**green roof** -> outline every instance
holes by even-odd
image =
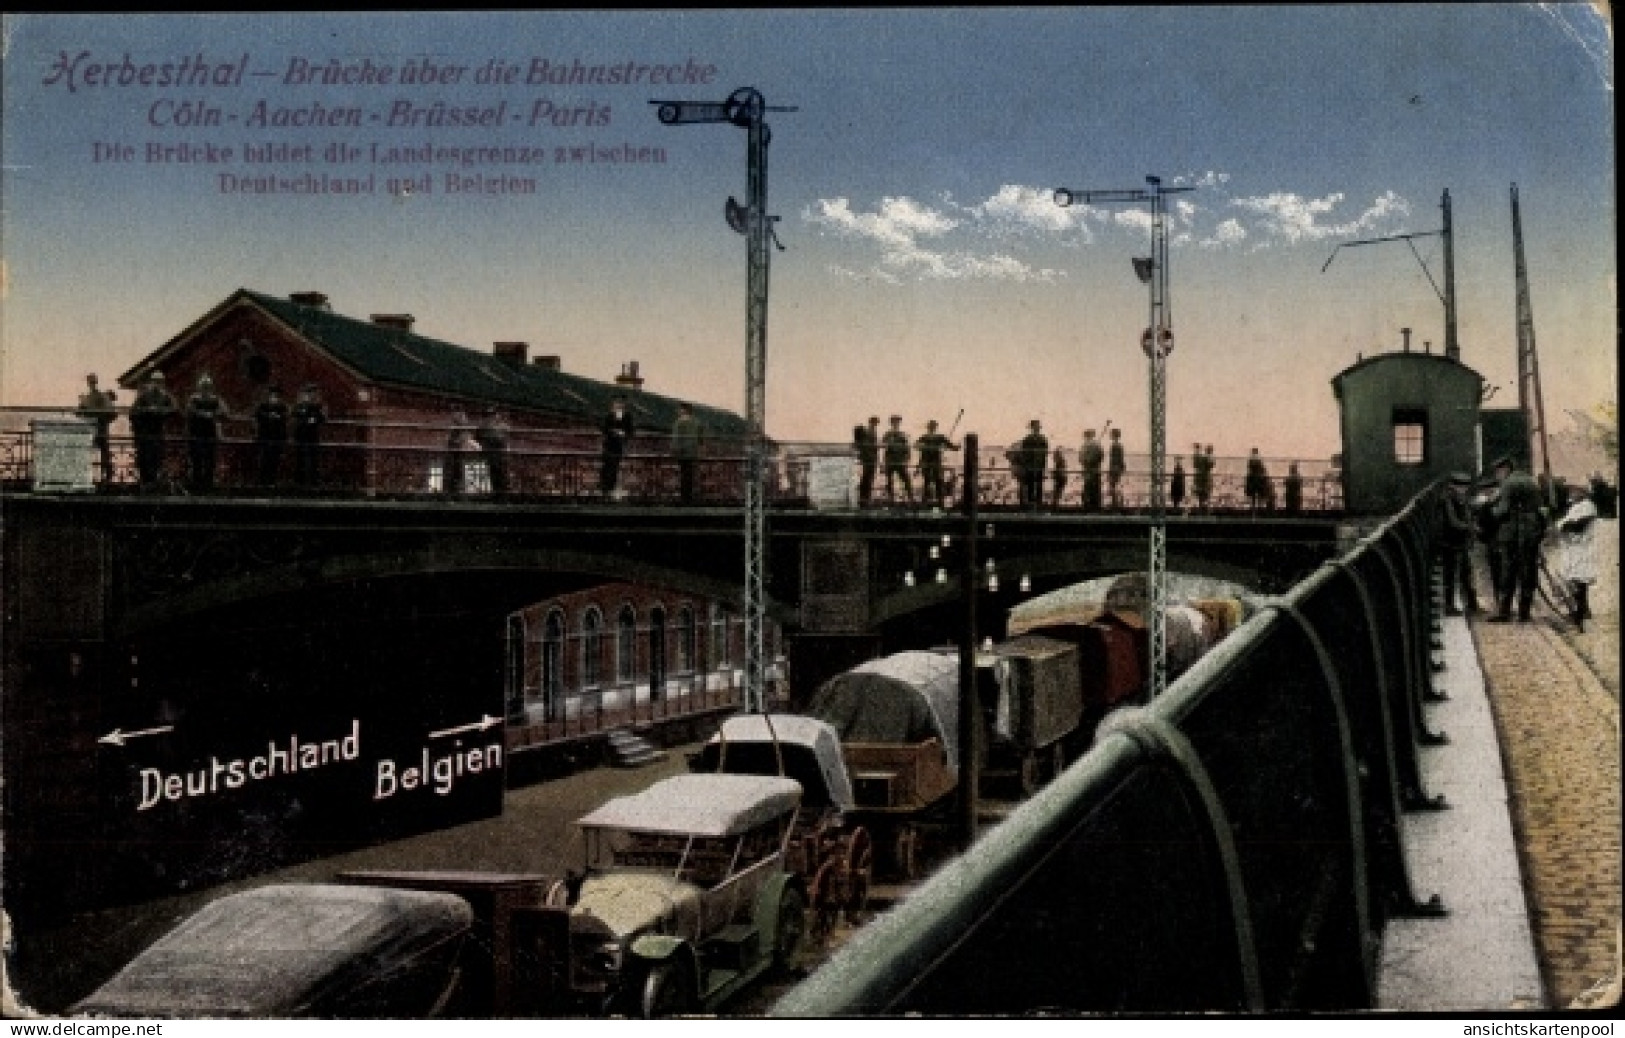
[[[324,307],[304,305],[288,299],[242,288],[214,311],[220,313],[239,298],[247,299],[347,367],[373,382],[465,398],[473,402],[574,417],[594,424],[602,420],[615,396],[625,397],[638,427],[668,431],[676,418],[681,400],[528,364],[517,366],[487,353],[374,322],[339,315]],[[711,436],[745,436],[746,420],[733,412],[689,402],[697,419]],[[174,341],[129,373],[134,374],[176,345]]]

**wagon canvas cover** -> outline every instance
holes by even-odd
[[[831,725],[845,743],[919,743],[935,737],[943,742],[950,765],[958,760],[957,736],[959,687],[958,664],[955,658],[928,651],[909,651],[870,661],[828,680],[816,693],[807,712]]]
[[[422,991],[421,1005],[375,1007],[381,1016],[424,1012],[449,980],[451,961],[473,919],[466,901],[452,894],[371,887],[311,884],[268,886],[225,897],[210,903],[146,950],[74,1009],[76,1013],[150,1017],[227,1018],[355,1015],[369,984],[424,970],[423,979],[400,989]]]
[[[802,785],[805,803],[811,806],[830,805],[841,811],[849,810],[855,805],[850,782],[841,753],[839,735],[829,723],[806,715],[748,713],[729,717],[700,753],[699,771],[723,770],[733,774],[778,775],[782,764],[783,774]]]

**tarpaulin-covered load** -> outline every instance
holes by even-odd
[[[831,725],[843,743],[917,744],[937,737],[942,743],[950,771],[958,762],[957,738],[959,683],[957,660],[929,651],[907,651],[867,662],[828,680],[814,696],[807,713]]]
[[[221,898],[207,905],[134,959],[102,987],[74,1007],[75,1014],[173,1018],[410,1017],[427,1015],[453,980],[456,959],[474,916],[468,902],[452,894],[372,887],[311,884],[267,886]]]
[[[718,734],[703,747],[693,767],[698,772],[724,772],[732,774],[779,775],[794,779],[802,786],[805,806],[816,809],[831,806],[842,812],[853,808],[853,795],[846,766],[842,760],[839,736],[827,722],[803,715],[747,713],[726,718]]]
[[[999,692],[994,717],[994,736],[1023,751],[1049,746],[1076,729],[1082,717],[1083,705],[1078,649],[1074,642],[1035,635],[1018,636],[992,648],[993,670]]]
[[[689,774],[670,777],[634,795],[613,798],[576,822],[583,828],[617,829],[631,832],[718,837],[740,835],[766,822],[796,810],[802,795],[801,785],[789,778],[749,775]]]

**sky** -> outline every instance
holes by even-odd
[[[746,132],[730,124],[661,125],[650,100],[720,101],[743,86],[790,110],[771,112],[767,203],[784,250],[771,254],[766,424],[778,440],[846,441],[868,415],[900,414],[916,435],[930,417],[991,442],[1017,440],[1033,417],[1063,446],[1110,419],[1136,452],[1148,437],[1147,296],[1129,261],[1151,251],[1146,204],[1057,207],[1053,190],[1142,189],[1148,175],[1190,190],[1169,196],[1174,350],[1168,365],[1169,451],[1199,440],[1223,453],[1323,459],[1340,448],[1330,379],[1359,356],[1399,347],[1401,328],[1443,350],[1443,245],[1436,235],[1334,253],[1340,241],[1441,229],[1440,196],[1452,195],[1461,357],[1515,404],[1517,370],[1510,190],[1517,183],[1547,414],[1589,409],[1614,397],[1617,295],[1611,27],[1590,5],[1405,5],[1277,7],[217,15],[6,15],[0,404],[51,405],[73,400],[87,371],[118,375],[241,286],[275,294],[322,290],[342,314],[413,313],[419,333],[477,348],[520,339],[575,373],[607,380],[636,359],[650,390],[744,411],[746,244],[724,222],[724,199],[746,196]],[[367,194],[259,190],[325,178],[362,180]],[[494,178],[509,191],[449,191],[448,178]],[[552,82],[577,63],[613,82]]]

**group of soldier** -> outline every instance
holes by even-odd
[[[1505,456],[1492,463],[1492,478],[1476,487],[1467,473],[1452,474],[1441,508],[1440,537],[1446,615],[1481,612],[1473,574],[1473,546],[1482,544],[1496,610],[1488,619],[1491,623],[1529,622],[1542,562],[1542,545],[1551,522],[1545,495],[1534,477]],[[1593,526],[1598,514],[1585,485],[1568,488],[1569,506],[1556,525],[1567,537],[1562,571],[1575,600],[1569,619],[1583,630],[1583,621],[1590,618],[1588,588],[1597,579]]]
[[[165,465],[169,427],[175,415],[183,415],[188,459],[186,489],[205,493],[214,487],[221,425],[232,415],[218,394],[210,374],[201,374],[183,409],[167,388],[164,373],[153,370],[143,382],[127,414],[135,447],[138,486],[144,493],[167,488]],[[283,455],[291,438],[295,449],[295,483],[301,486],[312,486],[316,483],[320,432],[327,419],[314,385],[305,385],[292,408],[283,400],[279,386],[271,386],[253,413],[259,484],[272,487],[279,479]],[[96,374],[86,375],[87,388],[80,398],[77,414],[93,423],[93,445],[98,454],[103,484],[114,482],[110,429],[117,415],[116,394],[101,390]]]
[[[892,415],[888,431],[880,433],[878,416],[872,416],[866,425],[854,426],[853,443],[860,466],[858,493],[860,507],[872,504],[877,474],[884,472],[886,501],[897,503],[899,483],[905,503],[915,504],[910,462],[917,450],[916,473],[922,478],[921,504],[940,507],[946,499],[944,452],[962,449],[939,430],[938,421],[927,421],[927,431],[912,443],[901,427],[902,416]],[[1059,510],[1070,477],[1064,448],[1052,449],[1039,420],[1034,419],[1024,437],[1004,453],[1018,491],[1019,505],[1035,511],[1045,503],[1045,476],[1049,481],[1048,507]],[[1128,466],[1120,430],[1107,423],[1106,446],[1093,428],[1085,430],[1078,454],[1082,480],[1081,504],[1083,512],[1122,511],[1125,505],[1123,485]],[[1213,495],[1215,461],[1213,445],[1193,444],[1189,482],[1196,511],[1207,512]],[[1244,491],[1253,512],[1273,510],[1276,506],[1275,486],[1256,447],[1247,462]],[[1303,479],[1294,461],[1283,483],[1286,513],[1297,514],[1303,505]],[[1187,475],[1182,458],[1176,457],[1169,484],[1169,502],[1176,511],[1184,507],[1187,493]]]

